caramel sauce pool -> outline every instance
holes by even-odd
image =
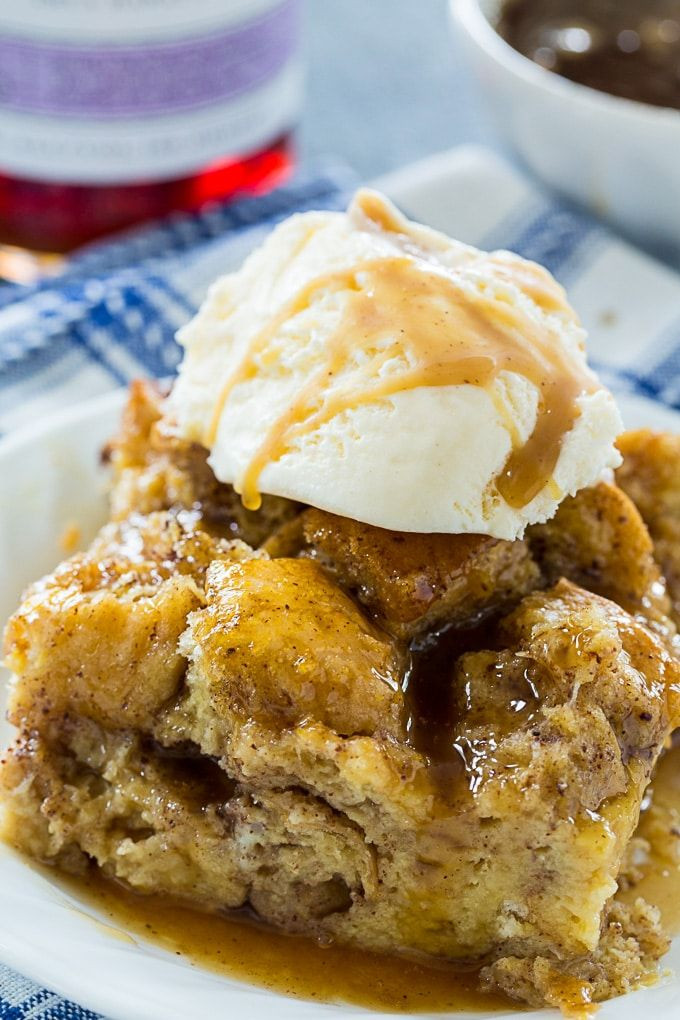
[[[649,807],[643,813],[636,834],[648,842],[649,850],[647,857],[640,864],[642,879],[620,896],[630,903],[640,896],[660,909],[664,930],[671,935],[680,935],[680,744],[665,755],[659,763],[648,792],[650,801]]]
[[[573,317],[561,288],[542,267],[502,253],[461,256],[460,265],[447,266],[406,234],[398,234],[399,226],[376,194],[359,191],[349,212],[365,230],[393,234],[395,255],[377,255],[347,270],[332,272],[307,282],[250,342],[240,364],[223,383],[203,442],[207,448],[214,444],[224,408],[235,388],[259,375],[261,365],[273,366],[281,356],[279,333],[281,327],[310,306],[319,290],[347,292],[346,308],[325,344],[323,362],[302,382],[234,484],[248,510],[260,507],[259,478],[266,465],[278,461],[297,439],[313,433],[339,414],[416,388],[472,385],[490,390],[502,372],[516,373],[532,382],[539,394],[538,421],[526,442],[517,437],[513,416],[499,398],[494,400],[513,441],[513,449],[495,484],[502,497],[514,508],[524,507],[550,482],[564,438],[579,416],[578,397],[599,388],[595,377],[563,343],[556,326],[539,325],[521,304],[509,299],[501,284],[514,284],[545,311]],[[473,268],[478,275],[464,276],[465,268]]]
[[[119,884],[106,879],[93,869],[83,879],[58,874],[58,884],[82,902],[96,909],[108,922],[92,921],[113,937],[152,942],[194,964],[227,977],[289,996],[327,1003],[346,1003],[375,1010],[404,1013],[474,1011],[495,1012],[519,1007],[500,997],[479,992],[476,970],[464,971],[447,966],[424,965],[403,957],[385,956],[333,944],[324,948],[309,938],[282,934],[250,918],[246,913],[210,915],[180,905],[162,897],[137,895]],[[53,882],[56,874],[50,869],[40,869]]]

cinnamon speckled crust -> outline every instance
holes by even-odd
[[[626,908],[614,898],[647,783],[667,737],[680,722],[680,664],[675,656],[664,585],[637,509],[618,488],[603,483],[565,503],[556,519],[515,544],[476,536],[402,536],[296,507],[255,522],[262,550],[219,537],[209,499],[178,493],[196,479],[146,433],[127,428],[124,455],[114,452],[116,517],[89,548],[31,587],[6,630],[7,658],[16,675],[9,713],[20,735],[1,768],[6,838],[37,858],[77,872],[93,860],[108,874],[143,892],[164,892],[207,910],[249,905],[272,925],[380,950],[408,952],[483,964],[482,982],[523,1001],[572,1008],[625,991],[648,978],[666,945],[654,912],[643,903]],[[489,625],[437,666],[450,695],[451,716],[442,723],[448,754],[433,763],[414,735],[405,680],[410,674],[410,641],[468,626],[482,617]],[[139,389],[133,396],[137,425],[148,402]]]
[[[211,562],[254,554],[241,543],[216,540],[196,527],[197,515],[182,511],[133,516],[125,521],[104,526],[88,551],[63,562],[52,574],[30,587],[18,612],[10,620],[4,633],[6,665],[21,679],[11,691],[8,716],[17,726],[36,725],[40,718],[59,718],[65,711],[76,712],[108,726],[149,726],[158,710],[176,691],[184,673],[184,662],[176,647],[189,613],[202,604],[205,572]]]
[[[654,551],[648,530],[631,499],[617,485],[601,482],[563,501],[552,520],[528,529],[527,540],[547,580],[551,582],[565,576],[588,589],[613,599],[633,614],[639,614],[662,625],[667,624],[670,603],[659,567],[654,558]]]
[[[635,504],[646,524],[654,544],[655,555],[665,576],[672,604],[672,617],[680,625],[680,435],[641,430],[624,433],[617,443],[624,459],[616,474],[617,483]]]
[[[191,656],[200,647],[201,684],[208,689],[215,712],[223,718],[261,723],[274,728],[291,727],[311,717],[343,735],[383,732],[401,740],[405,735],[400,686],[405,668],[405,654],[370,622],[319,565],[308,560],[270,559],[260,558],[235,564],[215,563],[208,569],[207,608],[192,615],[182,646]]]
[[[92,552],[77,556],[59,566],[54,574],[32,586],[5,631],[6,664],[22,679],[13,689],[9,711],[10,719],[21,724],[29,717],[53,714],[59,716],[67,706],[113,725],[139,725],[148,720],[167,697],[172,695],[182,676],[182,662],[176,647],[188,613],[201,603],[200,593],[194,578],[163,568],[143,550],[143,536],[138,531],[138,549],[128,555],[120,530],[109,525]]]
[[[479,535],[422,535],[393,532],[309,508],[299,519],[302,532],[301,552],[327,565],[336,575],[340,583],[355,594],[387,631],[407,639],[450,623],[463,626],[485,612],[501,610],[538,585],[540,574],[524,541],[510,542]]]

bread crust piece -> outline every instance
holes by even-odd
[[[551,520],[528,529],[526,538],[547,582],[553,583],[562,577],[567,577],[589,590],[612,599],[634,615],[640,615],[662,628],[666,628],[670,603],[648,530],[634,504],[622,489],[611,483],[602,481],[564,500]]]
[[[208,564],[224,559],[235,559],[248,548],[239,543],[215,539],[197,527],[198,514],[181,511],[138,515],[104,527],[88,550],[64,562],[50,575],[30,587],[19,610],[7,624],[3,643],[7,666],[19,677],[10,694],[8,717],[17,727],[36,726],[40,720],[59,719],[68,710],[109,726],[150,728],[161,706],[176,693],[186,666],[177,646],[189,613],[203,603],[203,584]]]
[[[587,1008],[590,1002],[599,1002],[630,992],[648,982],[656,961],[667,951],[670,941],[659,928],[659,911],[640,898],[631,906],[613,900],[605,909],[600,940],[597,949],[586,957],[562,963],[540,956],[531,959],[515,957],[502,958],[481,970],[482,985],[494,991],[502,991],[514,998],[537,1007],[548,1005],[561,1008],[571,1017],[577,1017],[592,1014]]]
[[[404,654],[388,636],[377,629],[317,563],[305,560],[259,558],[235,564],[215,563],[208,570],[206,610],[190,618],[190,632],[180,643],[187,656],[200,649],[200,667],[217,715],[260,723],[276,729],[294,726],[311,717],[343,735],[381,732],[402,740],[405,734],[401,685],[405,669]]]
[[[408,640],[444,625],[464,626],[481,615],[502,610],[539,585],[540,573],[523,541],[506,541],[479,535],[412,534],[389,531],[311,508],[272,536],[264,547],[274,555],[305,555],[325,565],[341,585],[355,596],[385,630],[399,638]]]
[[[667,582],[672,605],[672,616],[676,624],[680,626],[680,436],[643,429],[625,433],[619,438],[618,445],[624,459],[616,474],[617,483],[634,502],[646,524],[654,544],[654,553]]]

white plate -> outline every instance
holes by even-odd
[[[0,960],[50,988],[116,1020],[184,1020],[188,1018],[247,1017],[251,1020],[361,1015],[383,1016],[347,1006],[302,1002],[217,976],[137,938],[121,939],[110,926],[93,923],[96,911],[63,891],[6,848],[0,848]],[[63,555],[58,540],[67,526],[78,523],[86,541],[105,518],[104,473],[97,460],[100,446],[114,430],[124,394],[118,391],[72,410],[0,443],[0,477],[3,481],[0,509],[0,617],[10,614],[25,583],[53,567]],[[661,1020],[677,1017],[680,988],[680,938],[665,961],[675,973],[656,986],[606,1004],[598,1015],[603,1020],[638,1020],[643,1010]],[[643,399],[625,397],[620,403],[628,427],[643,425],[680,430],[680,415]],[[12,733],[4,721],[0,726],[0,739],[4,745]],[[493,1020],[516,1020],[518,1013],[490,1014]],[[546,1010],[531,1014],[537,1018],[558,1016],[554,1011]],[[471,1014],[457,1014],[459,1020]]]

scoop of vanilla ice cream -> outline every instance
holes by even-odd
[[[292,429],[283,448],[264,458],[257,476],[258,491],[285,497],[383,528],[412,532],[480,533],[511,540],[522,535],[527,525],[551,518],[563,498],[594,482],[605,470],[621,463],[614,441],[622,426],[613,397],[586,368],[584,333],[558,285],[545,272],[507,252],[487,254],[406,220],[387,200],[373,192],[361,192],[346,213],[312,212],[293,216],[277,227],[237,272],[216,280],[196,317],[178,333],[186,353],[168,405],[180,435],[208,446],[215,476],[241,491],[248,469],[310,379],[317,379],[318,403],[332,401],[374,354],[358,342],[348,365],[319,383],[318,374],[325,364],[366,266],[394,256],[406,268],[454,275],[459,290],[473,301],[486,294],[522,312],[532,329],[577,360],[593,383],[577,397],[578,412],[562,442],[551,476],[525,506],[509,505],[495,483],[513,449],[530,439],[542,409],[539,387],[520,372],[502,370],[490,384],[416,385],[344,407],[311,427]],[[400,334],[398,309],[382,344],[381,377],[403,369],[404,352],[384,357],[385,346]]]

